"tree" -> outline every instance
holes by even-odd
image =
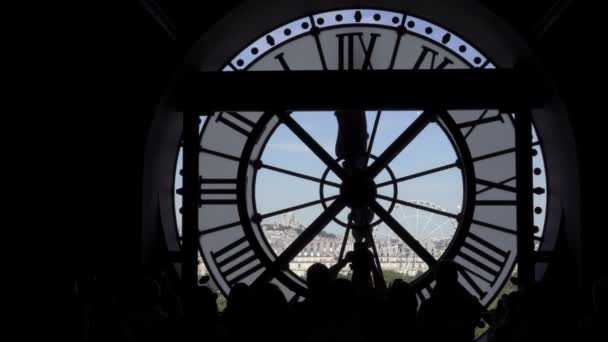
[[[396,279],[402,279],[408,282],[407,276],[399,272],[392,270],[383,270],[384,279],[387,286],[391,286],[389,285]]]

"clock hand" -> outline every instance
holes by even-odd
[[[394,142],[389,145],[386,149],[369,167],[367,172],[371,178],[375,178],[397,155],[407,147],[410,142],[414,140],[423,129],[427,127],[436,116],[436,112],[432,110],[424,111]]]
[[[335,113],[338,123],[338,135],[336,145],[336,156],[344,160],[343,166],[348,175],[363,174],[367,168],[369,154],[367,141],[369,135],[367,131],[367,125],[365,111],[361,110],[355,111],[337,111]],[[370,224],[373,219],[373,212],[365,205],[361,207],[352,207],[349,217],[349,222],[345,236],[344,243],[351,228],[356,245],[365,246],[360,248],[368,249],[371,246],[375,257],[375,262],[372,266],[372,270],[376,286],[382,288],[385,286],[375,244],[372,235],[372,229]],[[379,113],[377,114],[372,133],[374,136],[377,129],[379,117]],[[344,246],[343,244],[340,256],[341,259]]]
[[[338,123],[338,131],[335,151],[338,158],[343,159],[343,166],[346,173],[352,176],[356,173],[360,173],[366,168],[367,160],[367,139],[368,137],[365,111],[361,110],[354,110],[352,111],[336,111],[335,113]],[[350,216],[353,229],[353,236],[358,243],[368,235],[364,232],[369,224],[367,212],[370,211],[366,208],[351,208]]]
[[[365,111],[361,110],[355,111],[336,111],[335,113],[338,123],[338,134],[336,144],[336,157],[344,159],[344,168],[353,170],[365,168],[365,155],[367,152],[367,141],[368,137]]]
[[[377,111],[375,118],[369,143],[367,149],[367,158],[366,165],[368,164],[369,158],[372,152],[372,150],[377,130],[379,123],[381,117],[382,111]]]
[[[291,117],[291,113],[282,111],[276,112],[276,114],[280,121],[288,127],[310,150],[333,171],[336,176],[342,180],[344,180],[346,176],[344,170],[323,148]]]
[[[381,206],[376,202],[370,204],[372,209],[394,233],[403,241],[424,261],[430,266],[434,266],[437,262],[434,256],[425,249],[416,238],[415,238],[396,220]]]

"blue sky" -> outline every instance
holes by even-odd
[[[454,162],[457,156],[442,129],[436,124],[430,124],[395,159],[389,166],[397,178]],[[258,172],[256,183],[256,197],[257,209],[262,214],[319,199],[319,183],[309,181],[268,170],[263,169]],[[398,188],[398,198],[407,201],[428,201],[451,213],[459,213],[462,199],[461,173],[457,168],[448,170],[399,183]],[[261,157],[264,163],[320,178],[325,170],[325,166],[287,127],[282,125],[276,129],[269,141]],[[393,214],[411,233],[420,238],[427,237],[445,237],[451,235],[450,223],[445,218],[407,207],[394,209]],[[335,157],[335,143],[337,135],[337,123],[333,112],[297,112],[291,115],[329,154]],[[420,113],[410,111],[402,112],[382,112],[371,154],[380,155],[415,119]],[[296,218],[304,225],[311,223],[323,210],[321,204],[295,211]],[[332,221],[324,230],[342,236],[344,229]],[[377,111],[366,112],[368,128],[370,135]],[[379,224],[377,233],[385,237],[395,237],[384,224]],[[379,187],[378,194],[393,197],[393,186]],[[383,171],[376,179],[376,184],[390,179],[388,171]],[[326,197],[338,194],[338,189],[328,186],[323,192]],[[345,221],[349,211],[347,207],[337,217]],[[265,219],[264,223],[271,223],[280,220],[280,216]],[[337,183],[337,177],[330,171],[327,179]],[[176,196],[176,209],[181,206],[181,196]],[[176,188],[181,187],[181,177],[176,177]],[[177,166],[178,170],[182,168],[181,151]],[[381,200],[378,202],[388,210],[388,202]]]
[[[389,165],[397,178],[403,176],[454,162],[456,155],[449,141],[439,126],[432,123]],[[319,199],[319,187],[316,183],[263,169],[258,174],[256,186],[256,199],[259,212],[266,213],[302,203]],[[461,204],[462,190],[460,173],[457,168],[398,184],[398,191],[400,200],[422,200],[431,202],[450,212],[457,213]],[[286,126],[280,126],[270,139],[261,159],[266,163],[320,178],[325,169],[324,165]],[[292,114],[297,122],[335,158],[334,148],[337,134],[337,122],[332,112],[299,112]],[[418,115],[418,112],[382,112],[372,153],[379,156],[391,142],[409,126]],[[322,207],[318,206],[296,211],[296,216],[305,226],[321,213]],[[416,215],[415,210],[406,209],[395,211],[395,217],[404,224],[410,226],[415,224],[405,216]],[[325,230],[340,235],[344,229],[332,222]],[[367,111],[368,132],[371,132],[376,113]],[[393,196],[393,190],[391,186],[380,188],[379,193],[388,196]],[[377,177],[377,183],[389,180],[388,172],[384,171]],[[444,221],[441,217],[430,218],[429,228]],[[328,186],[324,192],[328,196],[338,194],[337,189]],[[429,213],[418,213],[425,216],[417,223],[423,225],[429,218]],[[336,177],[330,172],[328,179],[337,181]],[[348,211],[344,210],[340,216],[345,220]],[[388,207],[388,202],[380,201],[383,206]],[[278,218],[269,218],[267,222],[272,222]],[[415,227],[406,227],[414,232]],[[385,227],[380,230],[389,233]]]

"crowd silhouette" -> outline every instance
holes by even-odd
[[[157,279],[148,278],[133,286],[133,305],[122,326],[124,341],[293,341],[300,342],[323,341],[420,341],[474,341],[476,327],[489,326],[486,333],[487,341],[505,342],[526,341],[605,341],[606,305],[606,279],[598,280],[593,291],[595,309],[592,315],[581,320],[574,335],[565,332],[559,314],[552,314],[559,301],[551,300],[550,295],[540,287],[510,293],[501,297],[494,310],[488,311],[458,283],[458,266],[450,261],[440,261],[434,271],[435,283],[431,297],[419,304],[413,287],[399,278],[386,287],[380,286],[373,273],[373,255],[364,247],[349,253],[337,264],[329,268],[322,264],[314,264],[308,269],[306,277],[308,292],[304,301],[288,303],[280,288],[271,282],[254,287],[241,283],[235,285],[228,296],[225,310],[219,313],[216,302],[218,295],[207,286],[200,286],[190,300],[194,311],[187,319],[176,291]],[[353,272],[351,280],[338,277],[339,271],[349,264]],[[86,341],[99,341],[106,340],[88,334]]]

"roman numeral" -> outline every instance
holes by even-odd
[[[475,156],[471,161],[476,162],[500,156],[507,154],[513,153],[517,150],[513,147],[514,148],[510,148],[493,152],[488,154],[476,157]],[[535,146],[541,144],[537,141],[538,142],[533,142],[531,146]]]
[[[202,236],[221,231],[231,228],[237,227],[241,225],[241,221],[235,221],[237,222],[233,222],[219,226],[207,229],[204,230],[199,232],[199,235]]]
[[[413,69],[416,70],[420,69],[421,65],[427,58],[430,54],[430,69],[434,70],[438,70],[445,69],[447,65],[452,64],[454,62],[445,56],[442,61],[436,66],[435,66],[437,55],[438,57],[438,52],[434,50],[423,45],[422,47],[422,51],[414,65]]]
[[[291,70],[284,57],[284,53],[281,53],[276,56],[275,57],[276,60],[278,60],[282,67],[284,71],[289,71]]]
[[[220,273],[223,277],[227,284],[231,287],[253,273],[262,268],[262,265],[253,251],[251,246],[245,237],[243,237],[215,252],[211,252],[211,256]],[[251,251],[251,255],[247,257],[235,264],[230,264],[233,262],[249,253]]]
[[[363,35],[362,31],[357,33],[351,33],[337,34],[336,36],[339,42],[338,48],[339,66],[339,70],[355,70],[355,56],[354,52],[356,41],[360,44],[363,50],[364,58],[361,70],[373,70],[371,63],[371,58],[377,39],[381,35],[373,32],[368,45],[366,45],[363,39]]]
[[[493,224],[478,220],[474,219],[473,218],[472,223],[488,228],[498,231],[508,234],[515,235],[516,231],[512,229],[507,228]]]
[[[427,287],[426,287],[420,290],[419,293],[422,299],[426,299],[430,298],[431,294],[432,288],[431,286]]]
[[[418,308],[422,303],[423,301],[431,297],[432,293],[432,290],[434,286],[434,281],[433,283],[428,286],[427,286],[416,292],[417,301],[418,303]]]
[[[516,201],[514,200],[477,200],[474,204],[481,206],[512,206],[516,205]]]
[[[398,31],[392,53],[390,63],[388,69],[391,70],[393,69],[395,64],[402,38],[402,33],[405,33],[405,29],[403,32],[399,31]],[[405,20],[405,15],[401,20],[401,22],[400,27],[403,28],[403,24]]]
[[[484,111],[478,119],[465,122],[459,124],[456,126],[462,129],[471,127],[470,128],[472,129],[479,125],[487,124],[490,123],[498,121],[504,123],[504,119],[502,118],[502,114],[500,114],[500,113],[490,117],[485,117],[485,113],[486,114],[488,110],[484,110]]]
[[[314,38],[318,54],[322,65],[322,69],[324,70],[328,70],[323,50],[320,39],[320,30],[319,28],[315,26],[315,21],[313,17],[314,16],[309,16],[310,24],[311,22],[311,27],[310,32]]]
[[[216,119],[216,121],[220,122],[231,128],[237,132],[245,136],[249,135],[255,124],[255,123],[244,116],[236,112],[221,112]]]
[[[203,179],[201,181],[201,194],[200,205],[216,205],[237,204],[237,191],[236,187],[237,181],[236,179]]]
[[[476,179],[477,184],[486,186],[486,187],[476,191],[476,194],[480,194],[489,190],[494,189],[498,189],[513,193],[516,193],[516,188],[505,184],[517,178],[514,176],[497,183],[481,179]],[[537,195],[541,195],[541,194],[545,193],[545,189],[540,187],[533,188],[533,193]]]
[[[301,296],[296,294],[296,295],[293,296],[289,301],[290,304],[294,304],[298,302],[301,297]]]
[[[494,286],[497,280],[504,268],[510,255],[510,251],[505,251],[474,234],[469,233],[454,261],[461,266],[460,273],[465,281],[473,290],[477,296],[481,299],[488,293],[483,290],[481,283],[485,283],[490,287]],[[487,251],[494,252],[491,254]]]
[[[477,184],[485,186],[485,188],[476,191],[476,194],[480,194],[489,190],[494,189],[498,189],[506,191],[513,193],[516,193],[516,189],[515,187],[506,185],[506,182],[507,183],[515,179],[515,176],[508,178],[498,183],[481,179],[476,179]]]
[[[474,157],[471,161],[476,162],[496,157],[512,153],[513,153],[517,150],[514,148],[509,148],[484,155],[476,157]]]
[[[239,160],[241,159],[235,156],[220,152],[214,150],[206,149],[207,148],[200,147],[200,152],[216,156],[224,159],[233,161],[237,162],[241,161]]]

